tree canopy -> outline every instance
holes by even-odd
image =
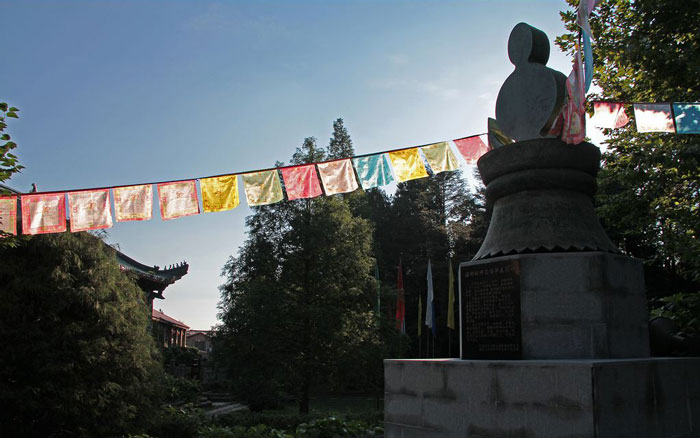
[[[307,413],[309,408],[309,391],[313,385],[325,382],[342,368],[341,361],[352,357],[354,347],[372,336],[372,301],[368,294],[371,289],[371,228],[367,221],[354,215],[342,197],[320,197],[283,202],[257,208],[252,216],[247,219],[248,238],[237,256],[230,259],[224,270],[228,282],[222,287],[221,318],[223,323],[220,334],[223,350],[229,358],[236,391],[253,409],[269,405],[285,391],[296,396],[301,413]],[[292,164],[319,162],[325,158],[326,150],[316,145],[316,139],[309,137],[292,157]]]
[[[101,240],[87,233],[64,233],[36,236],[19,242],[18,246],[0,248],[0,281],[3,293],[0,302],[0,328],[8,342],[0,359],[0,411],[3,419],[0,425],[1,436],[88,437],[102,436],[109,437],[139,430],[155,407],[160,369],[157,351],[148,331],[149,316],[142,292],[120,269],[113,254]]]
[[[634,128],[634,115],[627,108],[633,123],[622,129],[607,130],[607,149],[599,179],[598,212],[610,237],[627,254],[644,259],[647,263],[647,283],[652,294],[667,294],[681,290],[696,290],[700,274],[700,142],[695,135],[640,133]],[[608,0],[599,5],[591,18],[591,26],[594,36],[593,52],[595,57],[594,82],[601,90],[588,99],[630,102],[672,102],[697,101],[700,79],[700,11],[696,3],[671,0]],[[573,10],[562,12],[562,18],[569,32],[557,39],[558,46],[571,52],[578,33]],[[578,0],[567,0],[571,7],[578,6]]]

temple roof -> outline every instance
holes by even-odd
[[[190,328],[186,324],[171,317],[161,311],[153,309],[152,312],[152,319],[156,321],[162,322],[168,324],[174,325],[178,327],[187,330]]]
[[[141,263],[114,249],[119,265],[125,270],[135,273],[138,277],[147,279],[157,283],[160,283],[166,286],[172,284],[187,274],[189,266],[185,261],[178,264],[169,266],[165,269],[162,269],[158,266],[148,266]]]

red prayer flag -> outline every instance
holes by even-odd
[[[474,163],[484,154],[488,151],[488,147],[479,136],[472,136],[454,140],[455,145],[468,164]]]
[[[396,315],[396,329],[400,331],[405,334],[406,333],[405,324],[405,296],[403,283],[402,270],[402,264],[400,260],[398,269],[397,286],[398,292],[397,296]]]
[[[602,128],[615,129],[623,127],[630,121],[626,114],[624,106],[620,103],[598,102],[593,102],[594,110],[594,115],[591,119],[595,126]]]
[[[311,198],[316,197],[322,194],[322,190],[319,182],[314,163],[313,164],[305,165],[291,167],[281,168],[281,171],[287,195],[289,200],[305,198]]]
[[[21,195],[22,222],[22,230],[23,234],[32,234],[57,233],[66,231],[65,193],[58,193],[55,194]]]
[[[0,196],[0,231],[10,234],[18,234],[16,229],[17,223],[16,215],[17,213],[17,196]]]
[[[169,220],[185,216],[196,215],[200,213],[195,180],[182,181],[158,184],[157,188],[159,199],[162,220]]]

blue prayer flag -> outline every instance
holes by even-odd
[[[353,162],[363,189],[367,189],[386,185],[394,181],[385,154],[377,154],[365,157],[353,158]]]
[[[680,134],[700,134],[700,103],[673,103],[673,110],[676,127],[676,132]]]

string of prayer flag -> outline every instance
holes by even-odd
[[[66,231],[65,193],[59,193],[57,194],[45,194],[25,195],[21,196],[22,226],[22,230],[23,234],[31,234],[58,233]]]
[[[394,181],[387,159],[385,154],[377,154],[364,157],[353,158],[353,162],[359,179],[363,189],[368,189],[387,185]]]
[[[187,181],[181,181],[166,183],[162,183],[157,185],[162,220],[169,220],[185,216],[196,215],[200,213],[195,180],[189,180]]]
[[[117,187],[113,189],[115,209],[115,218],[117,222],[150,220],[152,217],[152,205],[153,201],[152,188],[151,184],[133,186]]]
[[[99,229],[109,228],[113,226],[110,201],[108,189],[88,191],[70,192],[67,195],[70,214],[70,226],[71,232],[75,232]]]
[[[670,104],[666,103],[652,103],[646,104],[636,103],[633,105],[636,125],[638,132],[675,132],[673,118]]]
[[[276,169],[266,171],[250,173],[242,175],[246,197],[249,206],[259,206],[278,202],[283,199],[282,189],[278,174]]]
[[[9,234],[17,234],[16,224],[17,204],[17,196],[4,196],[0,198],[0,231]]]
[[[675,124],[677,133],[682,134],[700,134],[700,103],[673,103],[673,112],[675,116]]]
[[[488,147],[484,141],[478,136],[474,136],[453,140],[458,150],[468,164],[474,163],[484,154],[488,151]]]
[[[447,142],[441,142],[430,145],[421,147],[421,149],[428,163],[434,174],[440,173],[446,171],[452,171],[458,169],[459,165],[455,156],[451,149],[449,147]]]
[[[344,159],[342,160],[334,161],[323,163],[318,163],[317,166],[326,195],[330,195],[355,191],[358,187],[353,170],[351,159]]]
[[[418,148],[411,148],[398,151],[390,152],[388,154],[394,170],[398,182],[403,182],[415,179],[423,178],[428,176],[426,169],[419,155]]]
[[[625,111],[624,105],[621,103],[594,102],[594,115],[591,119],[591,122],[596,126],[600,128],[615,129],[623,127],[629,123],[629,118]]]
[[[203,212],[217,212],[234,209],[239,205],[239,195],[236,175],[225,175],[227,176],[204,178],[200,179],[200,186],[202,198]]]
[[[316,197],[321,195],[322,191],[314,164],[305,165],[281,168],[282,175],[288,199],[291,200]]]

